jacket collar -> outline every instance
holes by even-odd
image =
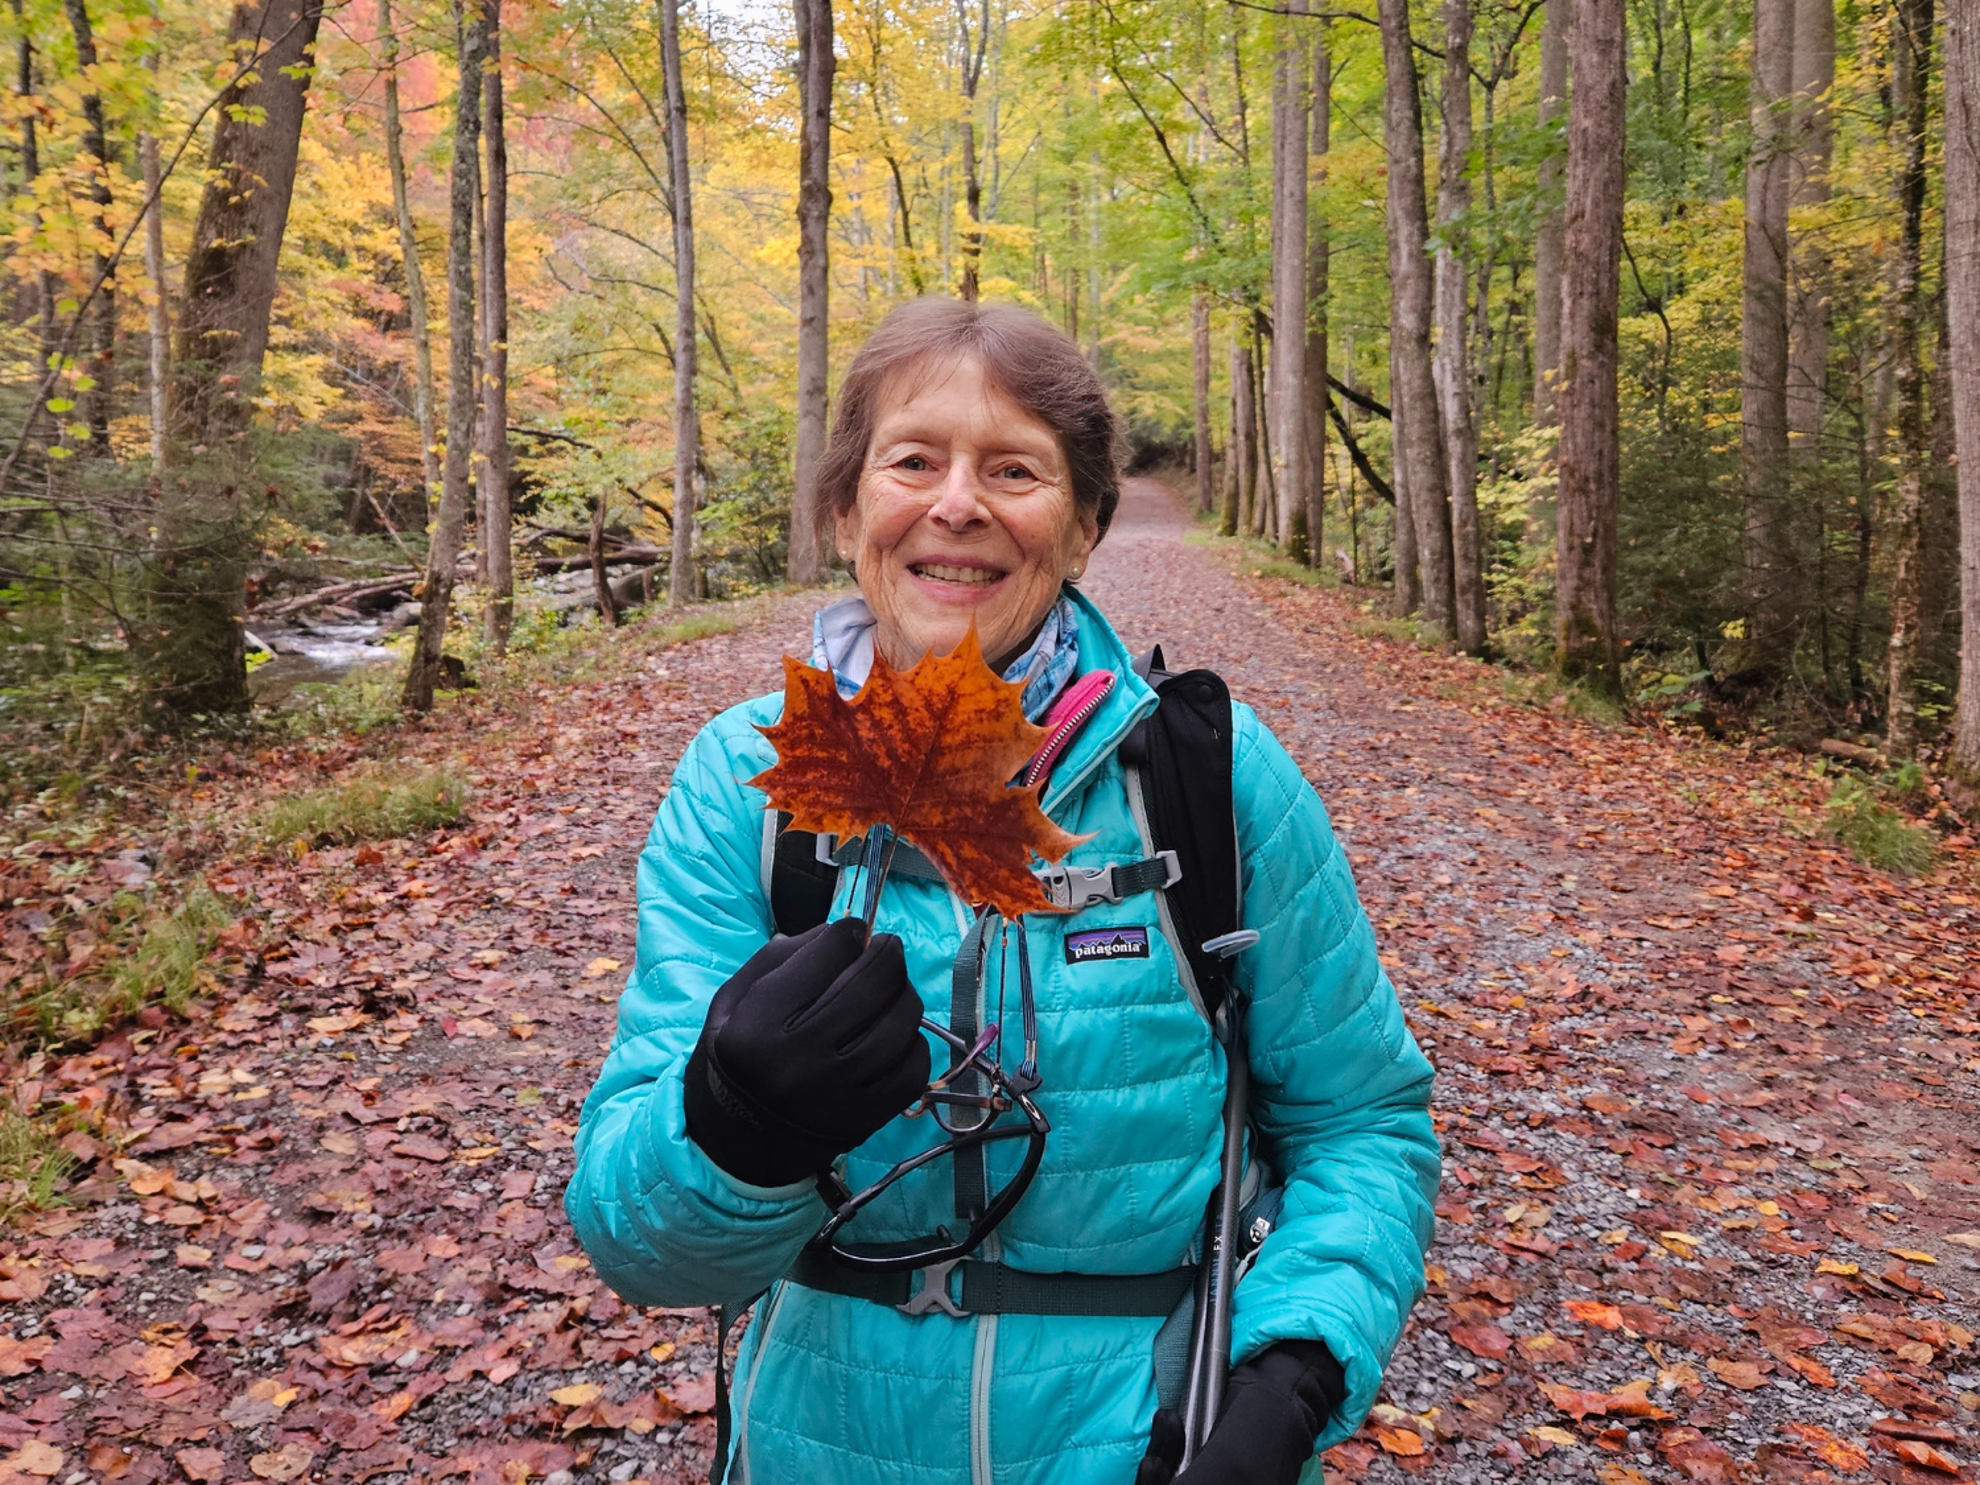
[[[1136,725],[1154,710],[1158,700],[1152,688],[1134,671],[1134,658],[1103,614],[1082,591],[1068,586],[1065,592],[1078,611],[1079,631],[1078,674],[1101,669],[1113,671],[1117,681],[1098,711],[1053,769],[1040,806],[1048,813],[1079,790]]]

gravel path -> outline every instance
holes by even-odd
[[[1448,1157],[1432,1280],[1369,1427],[1329,1459],[1335,1476],[1429,1473],[1446,1480],[1946,1480],[1970,1454],[1980,1369],[1970,1336],[1980,1239],[1973,901],[1949,883],[1907,889],[1860,870],[1791,829],[1815,787],[1791,766],[1655,733],[1595,728],[1513,695],[1497,671],[1383,639],[1342,596],[1251,574],[1242,552],[1194,543],[1164,488],[1135,480],[1087,584],[1133,644],[1162,640],[1171,663],[1217,667],[1280,733],[1329,803],[1416,1031],[1439,1064],[1438,1115]],[[708,714],[773,682],[780,654],[803,647],[813,594],[755,604],[736,631],[662,649],[653,628],[627,630],[594,675],[462,708],[393,744],[404,759],[454,762],[476,786],[469,820],[423,841],[241,862],[214,876],[261,919],[233,945],[251,973],[191,1026],[146,1024],[85,1055],[26,1067],[19,1102],[101,1106],[118,1148],[100,1148],[81,1204],[0,1245],[0,1485],[288,1480],[688,1481],[706,1465],[713,1328],[704,1312],[629,1312],[594,1282],[559,1213],[577,1107],[597,1070],[632,937],[631,863],[678,752]]]

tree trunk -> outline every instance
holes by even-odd
[[[288,214],[322,0],[265,0],[234,7],[230,27],[232,49],[259,53],[259,66],[223,94],[207,159],[206,180],[186,265],[167,411],[172,439],[197,452],[243,432],[258,394],[280,254]],[[249,534],[233,486],[217,491],[192,481],[162,482],[153,549],[145,580],[148,611],[138,641],[150,714],[161,721],[244,711],[248,705],[241,618]]]
[[[818,483],[818,466],[825,453],[828,436],[829,316],[830,125],[835,70],[831,0],[795,0],[800,105],[798,219],[798,272],[797,397],[793,497],[787,566],[788,577],[795,584],[814,584],[822,577],[827,516]]]
[[[24,0],[10,0],[18,36],[16,88],[20,126],[19,148],[22,192],[31,203],[34,198],[34,184],[40,172],[37,123],[38,111],[30,101],[35,95],[34,45],[24,12]],[[23,322],[34,317],[40,319],[39,338],[43,366],[50,350],[52,301],[48,292],[48,274],[44,271],[31,280],[24,277],[17,303],[17,317]],[[40,214],[30,207],[25,220],[31,233],[39,230]]]
[[[496,655],[504,652],[512,629],[514,606],[512,515],[509,486],[511,459],[507,432],[509,308],[507,277],[507,164],[505,129],[505,106],[500,52],[501,0],[481,0],[487,34],[484,80],[484,129],[487,167],[483,240],[482,466],[476,483],[480,494],[480,540],[485,553],[487,598],[484,614],[484,633]]]
[[[1893,31],[1893,96],[1898,164],[1896,187],[1903,222],[1894,275],[1891,327],[1896,406],[1897,473],[1888,514],[1894,557],[1890,594],[1886,753],[1894,760],[1911,759],[1917,744],[1915,681],[1922,626],[1923,493],[1929,454],[1925,409],[1926,377],[1918,349],[1922,303],[1922,235],[1927,173],[1930,48],[1933,23],[1933,0],[1898,0]]]
[[[1274,321],[1269,418],[1275,536],[1289,553],[1304,556],[1307,476],[1305,383],[1308,228],[1308,51],[1300,19],[1281,18],[1274,71],[1271,241]]]
[[[960,73],[961,91],[964,102],[961,123],[961,142],[966,214],[970,225],[962,236],[962,270],[958,296],[969,302],[976,302],[979,290],[983,235],[981,231],[981,182],[979,173],[974,108],[988,43],[990,27],[989,2],[984,0],[974,48],[972,48],[966,0],[956,0],[962,50]]]
[[[468,505],[477,400],[475,261],[473,225],[474,207],[479,191],[481,117],[486,14],[479,6],[463,11],[473,0],[455,0],[455,22],[460,41],[454,150],[449,186],[448,311],[449,347],[448,416],[441,493],[421,595],[421,614],[403,696],[407,710],[430,711],[440,672],[443,647]]]
[[[157,135],[147,131],[140,136],[139,156],[147,200],[151,202],[145,221],[144,266],[153,290],[147,307],[149,341],[148,352],[148,407],[150,423],[150,450],[155,480],[165,471],[170,327],[163,228],[162,168]],[[161,54],[155,49],[145,63],[156,81]]]
[[[1199,291],[1192,300],[1192,360],[1195,426],[1194,448],[1197,503],[1200,511],[1206,515],[1214,509],[1213,464],[1210,399],[1211,379],[1211,331],[1209,298]]]
[[[694,307],[695,243],[692,220],[692,194],[687,137],[688,115],[682,75],[679,29],[679,0],[657,0],[660,18],[669,168],[676,260],[676,337],[674,349],[675,429],[675,468],[669,603],[676,608],[695,599],[694,543],[699,445],[698,414],[696,404],[696,325]]]
[[[81,394],[82,421],[89,426],[89,453],[102,457],[110,454],[109,421],[114,394],[117,305],[114,280],[109,274],[108,246],[112,230],[106,214],[114,199],[109,180],[115,162],[108,141],[104,103],[100,93],[92,88],[81,97],[84,118],[83,145],[92,160],[90,196],[97,209],[91,225],[99,240],[94,257],[96,276],[103,281],[91,306],[87,375],[94,384]],[[76,49],[79,71],[85,73],[99,63],[86,0],[64,0]]]
[[[1230,487],[1223,526],[1224,535],[1249,534],[1254,506],[1254,462],[1253,453],[1255,417],[1250,355],[1247,340],[1250,331],[1247,319],[1234,326],[1231,353],[1232,421],[1229,456],[1235,475]]]
[[[1835,0],[1796,0],[1791,68],[1793,154],[1790,160],[1789,209],[1817,207],[1829,199],[1833,132],[1830,97],[1835,77]],[[1822,232],[1791,237],[1789,356],[1786,396],[1790,452],[1799,459],[1819,456],[1824,413],[1829,341],[1829,262]]]
[[[1558,196],[1561,186],[1561,153],[1547,137],[1536,180],[1542,208],[1534,243],[1535,302],[1534,315],[1534,422],[1542,427],[1558,424],[1563,212]],[[1546,0],[1540,59],[1538,123],[1543,136],[1550,136],[1552,121],[1560,115],[1567,96],[1572,0]]]
[[[1959,501],[1961,657],[1951,772],[1968,808],[1980,803],[1980,13],[1970,4],[1950,8],[1945,23],[1945,265],[1952,413],[1957,454],[1955,469]]]
[[[1469,0],[1444,0],[1445,54],[1438,205],[1439,241],[1434,268],[1436,338],[1433,365],[1445,454],[1451,516],[1455,638],[1461,650],[1481,655],[1485,644],[1484,580],[1477,499],[1477,442],[1469,352],[1467,218],[1471,209],[1471,184],[1468,171],[1472,142],[1469,56],[1472,26]]]
[[[406,165],[403,155],[397,64],[399,46],[390,0],[379,0],[379,25],[383,55],[384,140],[407,292],[408,319],[415,350],[416,376],[414,392],[415,417],[419,427],[425,497],[430,509],[440,485],[439,451],[435,425],[435,385],[430,336],[430,316],[413,217],[410,208]]]
[[[595,497],[587,550],[594,586],[594,591],[602,619],[609,627],[618,627],[621,621],[619,610],[612,590],[604,550],[606,498],[602,488]]]
[[[1787,494],[1787,287],[1789,167],[1792,142],[1789,123],[1795,0],[1754,0],[1754,61],[1750,86],[1750,147],[1746,169],[1741,337],[1742,448],[1745,489],[1746,600],[1750,664],[1775,671],[1790,659],[1793,639],[1790,585],[1793,567]]]
[[[1303,403],[1305,422],[1308,565],[1318,570],[1325,561],[1325,503],[1329,240],[1325,213],[1309,223],[1306,330]],[[1331,68],[1328,23],[1320,20],[1317,24],[1313,50],[1311,156],[1317,163],[1317,179],[1324,187],[1330,142]]]
[[[1428,235],[1419,85],[1410,34],[1407,0],[1377,0],[1385,68],[1384,133],[1389,172],[1387,205],[1388,257],[1391,283],[1390,354],[1399,488],[1407,488],[1421,578],[1421,608],[1426,625],[1440,638],[1451,635],[1454,615],[1453,562],[1447,471],[1431,357],[1433,290]]]
[[[1618,308],[1625,180],[1625,0],[1577,0],[1573,31],[1566,202],[1563,247],[1561,432],[1559,451],[1558,532],[1555,632],[1557,665],[1561,673],[1614,695],[1619,692],[1616,598],[1617,528],[1619,495]]]

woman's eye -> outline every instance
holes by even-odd
[[[909,455],[900,461],[900,468],[913,472],[922,472],[930,468],[928,461],[921,455]]]
[[[1031,472],[1028,468],[1019,464],[1011,464],[1005,466],[999,471],[1000,477],[1008,479],[1028,479],[1032,477]]]

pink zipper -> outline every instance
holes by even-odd
[[[1049,776],[1051,768],[1111,691],[1115,680],[1114,672],[1097,669],[1076,678],[1058,700],[1047,719],[1048,736],[1031,760],[1024,777],[1024,786],[1031,787]]]

